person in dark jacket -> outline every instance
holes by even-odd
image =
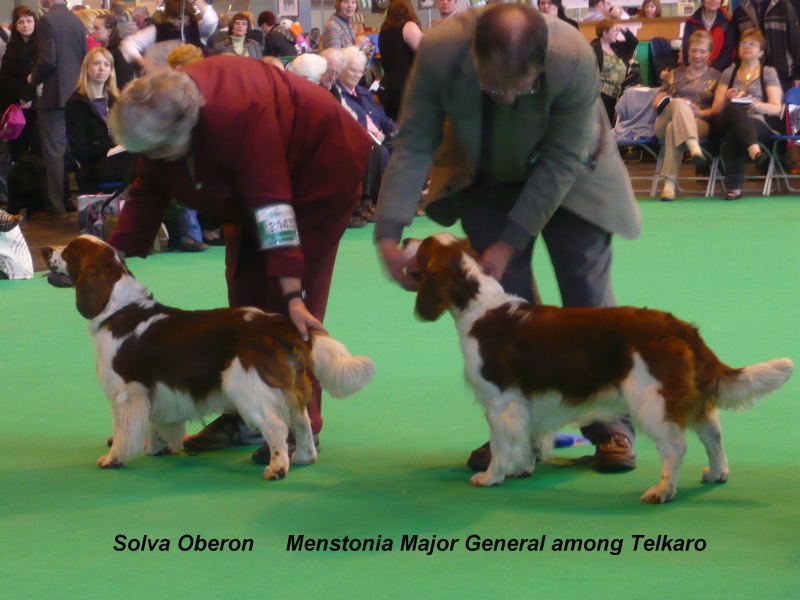
[[[77,184],[82,193],[97,193],[101,191],[101,184],[121,183],[133,159],[129,153],[124,151],[108,156],[109,151],[116,146],[108,125],[109,111],[118,95],[114,71],[114,59],[105,48],[94,48],[87,53],[83,63],[77,89],[67,101],[65,107],[67,136],[72,153],[80,167],[76,177]]]
[[[215,44],[214,49],[214,54],[234,54],[240,56],[246,56],[259,59],[263,56],[261,48],[257,42],[246,37],[251,30],[249,18],[243,13],[236,13],[229,21],[229,34],[226,39]]]
[[[400,101],[407,77],[416,52],[423,35],[419,20],[409,0],[391,0],[387,10],[386,18],[381,27],[378,40],[381,56],[381,65],[383,69],[383,76],[380,81],[379,96],[387,116],[397,122],[400,109]]]
[[[22,103],[26,124],[19,138],[8,142],[9,152],[12,162],[17,162],[30,148],[35,141],[34,136],[37,119],[36,111],[32,104],[36,97],[35,87],[26,81],[32,71],[36,53],[37,35],[37,19],[35,13],[25,6],[15,7],[12,15],[11,34],[0,67],[0,115],[12,104]],[[38,143],[34,149],[38,154]]]
[[[245,38],[254,40],[259,44],[263,56],[272,56],[276,57],[289,56],[297,56],[297,51],[293,34],[289,31],[279,26],[276,22],[275,14],[270,11],[264,11],[259,14],[257,21],[259,29],[249,31]]]
[[[682,48],[682,63],[687,66],[689,62],[688,56],[689,40],[694,31],[707,31],[711,35],[713,42],[713,47],[709,66],[721,73],[733,62],[736,36],[733,24],[729,16],[721,10],[722,0],[703,0],[701,7],[687,19],[684,28]]]
[[[94,21],[93,30],[93,36],[96,41],[100,43],[102,47],[107,49],[113,58],[114,69],[117,87],[121,88],[134,78],[135,72],[134,66],[125,60],[119,48],[121,40],[118,29],[116,16],[110,14],[98,16]]]
[[[614,123],[615,109],[616,103],[621,93],[622,84],[627,73],[629,63],[638,45],[638,40],[634,34],[611,18],[605,18],[597,22],[595,29],[597,38],[590,43],[596,54],[598,67],[600,74],[600,95],[609,117],[610,122]],[[624,35],[624,41],[619,41],[619,35]]]
[[[760,3],[753,0],[744,0],[733,12],[733,22],[736,33],[736,44],[747,29],[756,28],[763,32],[766,42],[766,50],[764,58],[764,65],[773,67],[777,71],[783,91],[800,84],[800,27],[797,13],[788,0],[764,0]]]
[[[570,24],[577,29],[579,27],[577,21],[571,19],[567,16],[563,7],[562,0],[539,0],[538,5],[539,11],[550,15]]]

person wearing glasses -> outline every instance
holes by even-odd
[[[722,73],[717,86],[711,111],[712,115],[717,115],[717,130],[725,140],[722,149],[722,156],[725,166],[724,184],[727,190],[725,200],[741,199],[746,159],[750,159],[760,168],[766,168],[769,158],[761,149],[761,144],[767,145],[771,134],[779,134],[780,121],[778,117],[782,112],[782,91],[779,76],[775,69],[764,64],[764,57],[766,49],[766,39],[760,30],[753,28],[744,32],[738,45],[738,60]]]
[[[427,32],[420,45],[402,103],[402,119],[378,199],[374,238],[388,274],[406,289],[416,289],[416,281],[406,270],[410,265],[398,247],[404,228],[413,221],[423,185],[432,164],[426,215],[447,227],[459,220],[486,271],[501,282],[506,291],[539,304],[531,264],[535,240],[540,234],[548,248],[564,306],[611,306],[616,304],[611,283],[612,238],[615,233],[631,239],[640,236],[641,220],[626,169],[620,159],[600,97],[595,53],[577,29],[529,6],[508,3],[462,12]],[[634,433],[625,421],[606,425],[592,424],[583,432],[596,446],[596,468],[604,472],[635,468]],[[488,444],[472,453],[467,465],[484,471],[492,457]]]
[[[436,5],[438,10],[440,14],[440,22],[456,14],[458,7],[458,0],[436,0]]]

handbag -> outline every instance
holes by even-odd
[[[31,279],[34,275],[34,271],[32,257],[26,241],[21,231],[20,227],[15,227],[8,232],[0,232],[0,278],[5,278],[13,280],[26,279]]]
[[[20,104],[11,104],[5,111],[0,122],[0,137],[4,140],[16,140],[21,134],[26,124],[26,120],[22,108]]]

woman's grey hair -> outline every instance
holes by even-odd
[[[132,152],[145,152],[158,148],[177,148],[188,144],[191,140],[191,133],[198,121],[200,110],[205,102],[194,81],[184,72],[168,69],[158,69],[147,73],[142,77],[131,81],[122,91],[110,114],[110,125],[117,141]]]
[[[348,66],[352,64],[357,60],[362,61],[362,67],[366,66],[368,59],[365,53],[360,49],[355,46],[348,46],[341,50],[345,60],[345,64]]]
[[[325,58],[331,68],[339,72],[345,67],[346,61],[341,49],[337,48],[326,48],[319,53],[321,57]]]
[[[328,62],[323,57],[305,52],[289,63],[287,70],[308,80],[318,84],[322,76],[328,69]]]

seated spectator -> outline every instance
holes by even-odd
[[[319,49],[320,39],[321,32],[319,28],[315,27],[310,30],[308,37],[307,38],[307,42],[309,47],[312,51],[316,51]]]
[[[713,48],[710,60],[710,66],[721,73],[733,62],[735,46],[735,28],[729,16],[721,10],[722,0],[702,0],[702,6],[689,17],[684,26],[682,50],[682,64],[688,64],[688,56],[689,40],[694,31],[707,31],[713,39]]]
[[[320,80],[320,84],[327,89],[329,89],[336,99],[341,102],[342,98],[337,85],[335,85],[346,64],[345,56],[339,48],[329,48],[323,50],[319,55],[325,59],[328,66],[327,70],[322,76]]]
[[[129,172],[129,168],[136,157],[125,151],[108,156],[109,151],[116,146],[108,125],[109,110],[118,96],[113,64],[113,57],[105,48],[94,48],[88,52],[83,62],[76,92],[68,99],[65,105],[66,132],[70,148],[79,165],[76,181],[81,192],[90,194],[101,192],[101,184],[122,183]]]
[[[660,0],[644,0],[638,12],[638,18],[656,18],[662,16],[662,9]]]
[[[133,66],[125,61],[119,48],[121,42],[121,38],[118,31],[116,18],[110,14],[106,14],[96,18],[93,27],[93,37],[102,47],[107,49],[113,58],[117,87],[121,88],[131,80],[135,74],[135,70]]]
[[[361,226],[360,221],[369,222],[374,221],[374,201],[378,196],[381,180],[389,158],[389,138],[395,134],[397,127],[394,121],[390,119],[376,102],[371,92],[367,89],[358,85],[367,65],[367,58],[365,53],[353,45],[342,49],[345,61],[345,65],[336,84],[343,104],[374,139],[373,150],[362,187],[362,201],[354,216],[355,221],[351,221],[351,227]]]
[[[212,49],[217,44],[225,41],[229,36],[229,15],[226,13],[218,13],[218,23],[217,30],[209,37],[208,44]]]
[[[246,39],[246,35],[251,30],[250,21],[244,13],[237,13],[229,20],[229,35],[227,39],[218,43],[214,47],[215,54],[234,54],[238,56],[246,56],[259,59],[263,56],[260,46],[253,39]]]
[[[166,65],[166,57],[173,48],[183,42],[195,45],[205,50],[208,39],[216,30],[218,18],[213,8],[203,0],[186,0],[184,5],[183,0],[166,0],[164,4],[164,21],[158,24],[147,26],[135,33],[124,38],[119,48],[127,62],[135,64],[138,68],[143,69],[147,66]],[[155,52],[148,53],[147,59],[142,53],[152,46],[169,42]],[[195,18],[195,7],[199,12],[199,16]]]
[[[718,116],[717,125],[720,135],[725,138],[721,154],[725,164],[724,184],[727,190],[725,200],[735,200],[741,198],[746,158],[751,158],[760,169],[766,167],[769,155],[761,150],[760,144],[768,144],[770,135],[779,133],[776,128],[780,125],[777,118],[782,112],[782,88],[778,73],[775,69],[763,64],[766,47],[766,39],[759,29],[752,28],[744,31],[738,46],[738,61],[725,70],[719,80],[711,113]]]
[[[600,73],[600,84],[601,98],[608,114],[610,122],[614,123],[615,105],[621,94],[623,82],[627,73],[629,63],[638,44],[638,40],[633,33],[610,18],[605,18],[597,23],[595,30],[597,38],[590,43],[596,53],[598,66]],[[620,34],[624,36],[624,41],[619,41]]]
[[[675,199],[677,177],[683,153],[688,150],[695,166],[705,166],[706,161],[699,144],[700,140],[709,135],[714,93],[721,73],[709,66],[714,40],[706,31],[696,31],[690,38],[688,51],[689,61],[686,66],[669,72],[653,102],[653,109],[659,107],[661,102],[669,102],[660,111],[655,124],[656,135],[665,142],[665,156],[661,171],[664,182],[661,201],[670,201]]]
[[[287,67],[287,71],[295,74],[315,83],[319,84],[321,77],[328,71],[328,63],[323,57],[313,54],[302,54],[291,62]]]
[[[568,18],[563,7],[562,0],[539,0],[538,5],[538,9],[542,12],[550,15],[570,24],[576,28],[578,28],[578,24],[575,20]]]

